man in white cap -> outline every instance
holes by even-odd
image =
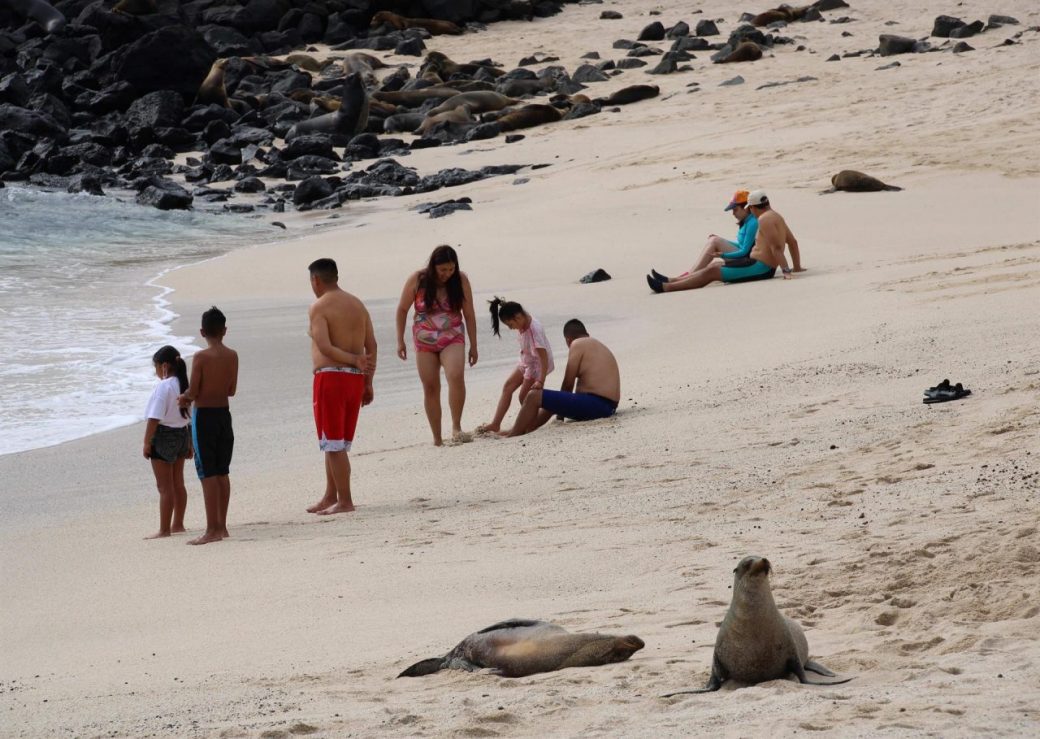
[[[793,272],[803,271],[798,243],[782,216],[771,208],[767,194],[762,190],[755,190],[748,195],[748,208],[758,220],[758,230],[754,247],[745,259],[727,261],[722,265],[713,263],[684,277],[664,282],[648,275],[648,283],[652,290],[657,293],[699,288],[716,281],[731,283],[754,281],[772,278],[779,267],[785,279],[790,279]],[[788,265],[785,250],[790,250],[793,268]]]

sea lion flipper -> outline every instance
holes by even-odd
[[[843,684],[851,681],[854,677],[842,678],[844,679],[822,681],[820,680],[811,680],[807,678],[801,681],[802,683],[817,686],[827,686]]]
[[[821,664],[810,659],[805,662],[804,669],[822,675],[830,677],[835,677],[837,673],[835,673]]]
[[[885,190],[888,191],[902,191],[903,189],[902,187],[890,185],[885,185]]]
[[[481,634],[503,629],[529,627],[539,625],[546,622],[534,619],[527,619],[515,618],[496,623],[490,626],[480,630],[477,633]]]
[[[445,657],[436,657],[422,660],[412,665],[400,673],[397,677],[416,677],[428,675],[438,672],[444,668]]]

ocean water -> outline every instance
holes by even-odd
[[[168,309],[167,292],[153,281],[171,268],[216,256],[232,249],[278,238],[279,234],[263,219],[199,211],[164,212],[114,198],[62,193],[8,186],[0,191],[0,455],[55,444],[139,421],[155,380],[150,357],[163,344],[173,344],[187,356],[197,348],[190,337],[173,336],[169,326],[175,315]]]

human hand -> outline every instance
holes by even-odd
[[[477,363],[478,359],[478,352],[476,346],[471,345],[469,349],[469,365],[472,367]]]
[[[368,356],[363,354],[354,354],[354,366],[359,370],[363,372],[367,373],[368,369],[369,361]]]
[[[402,360],[407,360],[407,350],[405,344],[399,341],[397,349],[397,356]]]
[[[151,444],[146,441],[143,445],[143,457],[150,460]]]
[[[363,391],[362,400],[362,405],[365,406],[369,405],[374,399],[374,389],[372,383],[366,383]]]
[[[794,268],[793,267],[793,272],[805,272],[806,268],[799,266]]]
[[[543,382],[541,381],[535,381],[531,386],[530,390],[542,390],[543,388]]]

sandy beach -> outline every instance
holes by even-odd
[[[0,459],[0,654],[0,736],[793,736],[1037,736],[1040,730],[1040,50],[1040,7],[1022,0],[992,5],[851,1],[848,23],[795,23],[779,32],[796,40],[749,64],[715,65],[700,51],[689,72],[650,77],[638,68],[589,87],[598,96],[631,84],[659,84],[660,97],[597,115],[527,130],[516,144],[497,139],[415,152],[400,162],[425,174],[453,166],[550,164],[432,194],[373,200],[289,218],[286,241],[241,250],[167,274],[177,335],[195,334],[200,312],[215,303],[229,316],[227,341],[241,356],[228,541],[203,547],[184,547],[186,536],[142,542],[155,528],[157,499],[149,466],[139,457],[143,424]],[[622,403],[614,419],[550,425],[527,437],[433,448],[414,364],[395,357],[394,312],[404,279],[442,242],[456,246],[478,302],[480,362],[467,371],[466,429],[488,420],[517,350],[513,333],[493,337],[484,305],[494,294],[516,300],[542,321],[555,348],[557,386],[566,355],[562,323],[575,316],[614,351],[622,370]],[[318,519],[304,511],[323,491],[324,475],[311,417],[307,263],[325,255],[338,260],[342,286],[364,299],[380,342],[375,402],[363,411],[351,457],[357,513]],[[804,625],[813,656],[852,682],[823,688],[782,680],[705,695],[658,697],[707,682],[716,632],[730,599],[733,567],[747,553],[769,557],[777,605]],[[427,42],[458,61],[490,57],[509,69],[534,51],[554,55],[572,72],[589,50],[620,60],[612,44],[651,23],[716,19],[725,37],[742,11],[724,3],[615,1],[568,7],[558,16]],[[413,661],[445,653],[466,634],[511,616],[551,620],[571,630],[640,635],[647,646],[627,662],[513,679],[457,672],[394,680]],[[711,232],[732,238],[736,225],[723,208],[736,188],[763,188],[798,238],[806,271],[795,278],[654,295],[643,274],[687,270]],[[825,61],[831,54],[875,48],[881,32],[924,38],[940,13],[985,20],[993,12],[1022,21],[969,39],[975,50]],[[819,194],[842,168],[861,170],[906,189],[901,192]],[[974,390],[964,401],[924,406],[921,392],[946,377]],[[466,196],[474,209],[434,220],[410,210],[419,203]],[[189,479],[188,536],[205,526],[200,486]],[[577,279],[600,267],[614,279],[584,286]],[[599,20],[604,9],[620,10],[622,20]]]

